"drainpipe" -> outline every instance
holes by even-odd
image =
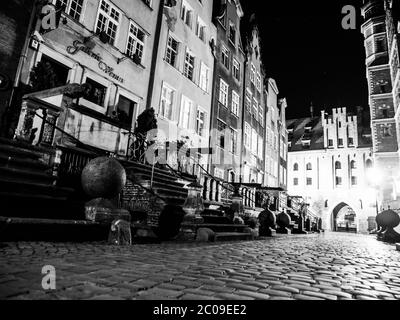
[[[151,108],[153,92],[155,79],[157,62],[158,58],[158,54],[161,36],[161,31],[163,18],[163,14],[165,2],[165,0],[160,0],[159,12],[158,12],[156,28],[154,35],[155,35],[154,43],[153,48],[152,58],[150,70],[150,74],[148,90],[147,96],[146,109],[150,109]]]

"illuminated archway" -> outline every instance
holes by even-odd
[[[357,216],[355,212],[349,204],[342,202],[335,207],[332,211],[331,219],[332,231],[339,232],[358,232],[357,220]]]

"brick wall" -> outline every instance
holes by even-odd
[[[7,75],[10,79],[12,84],[14,80],[19,60],[25,39],[28,25],[34,1],[32,0],[3,0],[1,4],[0,15],[0,73]],[[2,115],[10,96],[11,90],[4,91],[0,91],[0,116]]]

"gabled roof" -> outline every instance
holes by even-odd
[[[319,150],[324,148],[324,140],[322,122],[320,117],[315,117],[313,118],[309,117],[307,118],[295,119],[287,120],[286,122],[287,130],[289,130],[289,142],[291,142],[291,146],[290,151]],[[310,131],[306,130],[309,126]]]

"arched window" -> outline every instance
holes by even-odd
[[[341,169],[342,169],[341,163],[338,161],[336,161],[335,164],[335,168],[336,170]]]
[[[352,160],[354,161],[351,161],[351,169],[357,169],[356,161]]]
[[[309,163],[306,165],[306,169],[307,171],[311,171],[312,169],[312,165],[313,164]]]
[[[371,160],[369,158],[366,162],[366,168],[369,168],[367,169],[372,168],[373,164]]]
[[[295,163],[293,167],[294,172],[295,171],[298,171],[299,170],[299,166],[298,163]]]

